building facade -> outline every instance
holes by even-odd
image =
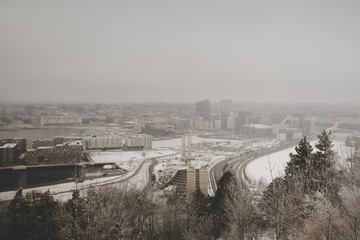
[[[152,147],[152,137],[151,135],[143,134],[135,134],[133,135],[128,135],[125,140],[124,149],[125,150],[134,150],[151,149]]]
[[[203,100],[198,102],[196,102],[196,114],[198,117],[202,117],[204,121],[210,121],[210,101],[208,98],[207,100]]]
[[[6,143],[5,145],[1,146],[0,147],[0,167],[9,167],[15,165],[19,157],[19,151],[18,144],[16,143]]]
[[[244,131],[247,136],[253,138],[269,138],[273,136],[272,126],[268,126],[263,124],[250,124],[244,126]]]
[[[68,142],[63,144],[59,144],[55,146],[39,147],[35,149],[29,149],[26,154],[26,165],[41,165],[58,164],[62,164],[77,163],[81,162],[81,158],[83,150],[83,146],[79,140],[74,142]]]
[[[53,146],[54,144],[53,140],[47,139],[34,139],[36,140],[32,140],[32,148],[45,147],[49,146]]]
[[[26,140],[25,138],[12,138],[10,139],[1,139],[0,142],[0,146],[3,146],[8,143],[17,143],[17,146],[19,153],[25,153],[27,149]]]
[[[121,149],[123,144],[122,143],[122,137],[120,136],[113,135],[109,136],[94,136],[85,139],[85,145],[86,149],[92,150],[111,149]]]

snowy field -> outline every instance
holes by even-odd
[[[287,163],[290,159],[289,154],[291,153],[295,154],[295,146],[294,146],[259,158],[255,160],[248,164],[245,171],[246,171],[247,176],[255,182],[262,182],[266,184],[269,184],[273,178],[280,177],[284,176],[284,171]],[[343,142],[337,141],[332,142],[334,145],[333,150],[338,153],[337,156],[337,164],[344,162],[344,159],[350,156],[351,150],[347,147],[345,147]],[[314,146],[316,142],[310,142],[316,152],[316,150]],[[273,172],[271,174],[270,168]]]
[[[171,150],[151,150],[147,151],[129,151],[109,152],[111,151],[103,152],[91,152],[90,155],[92,161],[97,162],[112,162],[119,166],[120,167],[128,171],[132,170],[137,166],[145,159],[160,157],[168,156],[169,155],[176,154],[176,152]]]
[[[289,157],[289,153],[295,153],[294,147],[292,147],[259,158],[253,161],[247,165],[246,170],[246,174],[250,179],[258,181],[262,181],[267,184],[271,182],[272,178],[275,178],[283,175],[286,164],[290,159]],[[271,173],[272,170],[272,175]]]
[[[219,139],[207,138],[203,138],[196,136],[192,136],[192,141],[191,139],[192,144],[205,143],[214,143],[218,142],[221,143],[230,142],[230,144],[239,145],[237,146],[242,146],[244,142],[244,140],[237,140]],[[152,145],[153,149],[169,148],[180,147],[181,147],[181,138],[173,138],[175,139],[157,141],[153,141]]]

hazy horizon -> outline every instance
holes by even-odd
[[[160,1],[108,1],[104,2],[90,1],[0,1],[0,30],[2,34],[0,45],[0,103],[10,102],[21,103],[98,103],[157,102],[188,103],[206,99],[216,102],[222,99],[231,99],[235,102],[308,103],[360,103],[360,44],[360,27],[360,1],[301,1],[297,2],[279,1],[231,1],[227,2],[207,1],[182,1],[178,2]]]

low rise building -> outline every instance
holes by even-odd
[[[81,157],[83,149],[83,146],[79,140],[74,142],[68,142],[63,144],[59,144],[55,146],[51,146],[39,147],[35,149],[29,149],[26,154],[26,165],[37,165],[62,164],[77,163],[81,162]]]

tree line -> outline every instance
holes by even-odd
[[[218,184],[218,189],[214,197],[204,196],[199,189],[189,196],[179,189],[173,195],[165,197],[155,193],[111,187],[90,189],[84,198],[75,190],[71,199],[64,203],[55,201],[49,192],[23,195],[21,188],[10,203],[0,204],[0,239],[171,239],[258,239],[266,237],[270,239],[358,239],[358,228],[360,216],[360,164],[356,156],[351,156],[347,161],[347,167],[336,167],[331,132],[323,131],[319,136],[314,149],[304,136],[295,148],[295,154],[290,154],[290,160],[286,167],[284,176],[276,178],[261,192],[250,190],[247,184],[238,182],[231,172],[225,172]]]

